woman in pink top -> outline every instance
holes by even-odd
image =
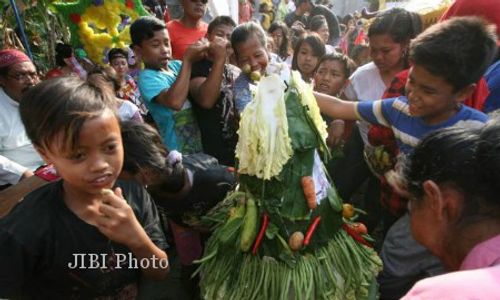
[[[416,147],[405,168],[404,177],[410,198],[411,229],[414,238],[439,258],[451,273],[423,280],[417,283],[403,299],[497,299],[500,292],[500,128],[500,121],[495,121],[479,129],[448,128],[429,135]]]

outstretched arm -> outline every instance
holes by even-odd
[[[332,96],[316,92],[314,92],[317,102],[321,112],[326,115],[330,117],[335,119],[350,120],[357,120],[361,119],[357,111],[357,102],[349,101],[345,101]]]

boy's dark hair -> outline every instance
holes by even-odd
[[[278,54],[280,58],[285,59],[289,56],[290,52],[290,44],[289,31],[287,26],[284,22],[278,21],[271,23],[267,33],[271,34],[275,31],[278,30],[282,30],[283,40],[281,45],[276,45],[278,49]]]
[[[55,48],[56,53],[55,57],[56,63],[56,65],[62,67],[66,66],[64,59],[70,58],[73,54],[73,50],[71,46],[67,44],[62,43],[58,43]]]
[[[232,27],[236,27],[236,24],[232,18],[228,16],[219,16],[215,18],[209,23],[207,30],[207,34],[209,34],[213,32],[217,27],[223,25]]]
[[[294,53],[292,61],[292,70],[299,70],[298,67],[298,56],[300,48],[302,44],[306,43],[310,45],[313,51],[314,56],[321,58],[324,54],[325,56],[325,45],[323,41],[319,35],[315,33],[309,33],[303,37],[298,40],[296,44],[294,49]]]
[[[395,43],[407,43],[421,32],[422,28],[421,20],[418,14],[407,11],[401,8],[393,8],[377,15],[369,27],[368,32],[368,37],[371,37],[375,35],[379,35],[388,34]]]
[[[108,53],[108,62],[111,63],[112,61],[113,60],[117,58],[123,58],[127,60],[128,60],[128,51],[122,48],[112,48]]]
[[[245,42],[254,35],[257,37],[261,45],[267,50],[267,36],[265,32],[261,26],[257,23],[253,22],[248,22],[243,24],[238,25],[233,31],[231,35],[231,45],[237,57],[238,55],[237,46]]]
[[[157,18],[152,16],[145,16],[137,19],[131,24],[130,29],[130,34],[133,45],[139,46],[144,40],[151,39],[156,31],[158,31],[166,29],[165,23]]]
[[[325,55],[319,60],[318,67],[324,62],[327,61],[338,61],[342,64],[344,73],[346,79],[348,79],[352,73],[353,73],[356,67],[355,63],[347,56],[343,54],[339,53],[334,53],[332,54],[327,54]]]
[[[79,133],[85,121],[101,115],[107,108],[116,113],[114,95],[108,86],[99,81],[89,82],[84,81],[75,76],[60,77],[45,81],[33,87],[23,94],[22,101],[20,101],[20,114],[28,136],[34,145],[41,148],[50,149],[59,134],[63,133],[62,150],[70,152],[78,145]]]
[[[412,41],[410,48],[410,58],[414,64],[421,66],[434,75],[442,77],[458,91],[479,80],[495,57],[498,49],[496,44],[497,38],[494,26],[486,23],[484,20],[478,17],[456,17],[432,26]]]
[[[314,4],[312,0],[294,0],[294,3],[297,8],[300,4],[305,3],[312,3],[310,4],[314,6]]]

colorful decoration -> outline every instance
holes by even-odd
[[[140,16],[148,15],[140,0],[78,0],[77,2],[65,3],[60,2],[51,4],[55,10],[64,17],[71,32],[71,44],[75,47],[83,47],[88,55],[94,62],[103,64],[108,50],[114,47],[118,47],[123,48],[130,44],[129,28],[131,23]]]

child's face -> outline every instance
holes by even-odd
[[[346,75],[344,72],[343,64],[337,60],[326,60],[319,65],[314,77],[315,91],[323,93],[334,96],[338,94],[342,89],[346,83],[347,79]]]
[[[300,72],[303,76],[311,77],[319,61],[319,57],[315,56],[312,47],[308,43],[304,42],[300,46],[297,58],[297,65]]]
[[[325,44],[329,41],[329,29],[327,24],[325,23],[324,25],[319,28],[316,32],[321,38]]]
[[[220,25],[213,29],[213,30],[207,37],[210,42],[214,40],[216,36],[225,39],[227,43],[230,43],[231,35],[233,31],[234,27],[227,25]]]
[[[138,53],[147,67],[159,69],[161,68],[165,68],[168,62],[171,57],[171,47],[169,35],[167,30],[163,29],[154,32],[154,36],[152,38],[145,40],[135,49]]]
[[[49,149],[44,148],[39,150],[47,163],[52,163],[64,181],[64,189],[67,196],[75,197],[78,199],[88,199],[100,195],[102,190],[112,188],[121,170],[123,163],[123,151],[121,134],[119,124],[117,118],[110,110],[107,110],[99,116],[85,121],[79,134],[79,141],[74,151],[64,151],[63,144],[65,138],[62,132],[57,136],[55,143],[51,145]]]
[[[400,65],[402,61],[403,55],[405,48],[399,43],[394,42],[390,35],[386,34],[377,35],[371,36],[369,40],[370,48],[370,54],[373,61],[380,71],[388,71]]]
[[[248,64],[251,68],[251,71],[258,71],[263,75],[265,71],[269,60],[267,50],[261,43],[256,35],[252,35],[245,41],[236,46],[237,59],[238,65],[241,68]]]
[[[422,67],[414,64],[410,71],[406,86],[406,92],[409,104],[410,115],[420,117],[429,125],[437,124],[446,120],[455,114],[458,109],[460,103],[468,96],[469,89],[465,88],[458,92],[454,91],[454,87],[441,77],[432,74]]]
[[[371,61],[369,48],[364,48],[366,49],[363,49],[355,59],[353,59],[357,66],[361,66]]]
[[[280,28],[278,28],[270,34],[274,41],[277,48],[279,48],[283,42],[283,37],[284,39],[283,32]]]
[[[126,75],[129,69],[127,59],[122,57],[117,57],[119,58],[116,58],[111,61],[111,65],[116,72],[117,73],[118,77],[122,77]]]

